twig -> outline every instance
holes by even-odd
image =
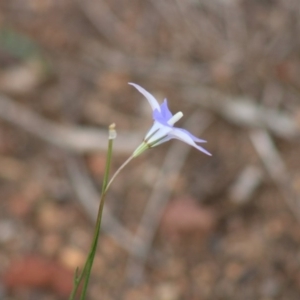
[[[291,185],[290,175],[284,162],[276,148],[270,135],[264,130],[254,130],[250,135],[250,139],[255,149],[266,169],[270,177],[277,186],[284,199],[290,210],[297,220],[300,221],[300,208],[297,202],[297,197]]]
[[[299,127],[294,119],[286,113],[273,109],[257,105],[253,99],[246,97],[232,97],[223,94],[213,89],[203,87],[197,88],[188,87],[181,90],[182,97],[193,103],[195,103],[212,111],[220,115],[229,122],[236,124],[240,126],[245,126],[249,128],[261,128],[269,130],[278,136],[285,139],[291,139],[300,136]]]
[[[92,221],[96,221],[99,202],[100,196],[98,192],[93,184],[83,163],[74,157],[66,156],[66,161],[69,177],[75,192],[78,200]],[[106,206],[104,209],[103,218],[101,228],[104,232],[114,239],[119,245],[133,255],[137,255],[138,244],[141,243],[139,239],[133,236],[133,234],[126,230],[110,212],[109,208]]]
[[[121,71],[133,74],[138,77],[152,78],[156,81],[177,83],[184,84],[189,84],[192,82],[198,82],[207,83],[211,81],[211,76],[209,72],[207,64],[194,63],[193,65],[185,62],[177,62],[174,65],[174,61],[167,59],[151,59],[137,55],[132,56],[115,49],[110,49],[99,43],[90,43],[85,47],[82,59],[84,63],[88,64],[93,68],[103,68],[103,65],[109,67],[110,71]]]
[[[88,19],[98,32],[105,36],[109,40],[113,43],[117,45],[122,46],[128,50],[134,48],[134,46],[141,42],[138,38],[137,34],[131,30],[127,29],[125,25],[121,21],[112,11],[105,1],[95,1],[77,0],[78,5],[82,11]]]
[[[68,126],[58,125],[41,117],[41,116],[22,105],[15,102],[8,97],[0,94],[0,118],[7,121],[36,136],[54,145],[74,152],[83,153],[89,152],[106,151],[107,134],[106,130],[104,130],[93,128],[87,128],[75,126]],[[119,134],[118,138],[115,143],[114,150],[116,153],[125,154],[130,154],[139,143],[141,141],[143,134],[140,135],[136,133],[124,133]]]
[[[179,173],[191,149],[182,143],[174,143],[170,148],[167,154],[164,162],[158,175],[152,192],[138,228],[136,238],[141,241],[137,250],[137,255],[129,257],[129,260],[127,266],[127,276],[130,282],[137,283],[143,279],[144,266],[152,245],[154,237],[157,231],[161,217],[170,197],[171,191],[170,186],[175,184]],[[201,124],[197,124],[198,134],[201,134],[212,122],[210,115],[203,115],[200,117],[196,112],[188,121],[185,127],[190,128],[196,128],[195,123],[197,119],[201,119]],[[166,181],[171,179],[172,177],[172,181],[170,185],[166,185]]]
[[[253,194],[262,182],[263,176],[261,168],[258,167],[253,165],[247,165],[238,176],[237,180],[234,183],[230,188],[229,193],[229,194],[231,201],[237,204],[243,204],[247,203]]]
[[[222,12],[226,31],[226,35],[228,40],[228,45],[230,48],[234,47],[238,52],[241,51],[246,43],[248,35],[244,12],[242,11],[240,6],[235,3],[229,1],[228,3],[224,3],[220,11]]]
[[[203,45],[203,42],[207,42],[207,40],[211,40],[213,39],[218,48],[222,48],[220,43],[222,39],[221,38],[220,34],[216,28],[215,23],[211,21],[211,15],[207,18],[206,14],[201,16],[199,11],[197,17],[193,17],[193,8],[188,8],[189,3],[187,2],[183,3],[183,2],[179,0],[175,0],[175,4],[177,7],[179,14],[180,12],[181,19],[187,26],[188,32],[192,35],[193,39],[201,43],[200,45]],[[195,21],[198,17],[198,21],[196,24]]]

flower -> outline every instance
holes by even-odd
[[[172,139],[178,139],[192,146],[206,154],[212,156],[209,152],[202,147],[196,143],[205,143],[206,141],[196,137],[186,130],[181,128],[174,127],[174,125],[178,120],[182,118],[183,114],[182,112],[177,112],[174,116],[170,111],[167,103],[167,99],[160,105],[153,95],[152,95],[139,85],[132,83],[128,83],[135,87],[139,92],[145,96],[149,103],[151,107],[153,112],[152,116],[153,116],[154,123],[153,125],[146,135],[142,144],[134,151],[133,156],[135,157],[139,155],[147,149],[151,148],[168,141]]]

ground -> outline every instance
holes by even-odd
[[[300,299],[300,208],[298,203],[300,194],[299,126],[300,12],[298,0],[157,1],[49,0],[5,0],[0,2],[0,251],[1,299],[44,300],[68,299],[76,267],[82,267],[91,242],[105,165],[107,127],[114,122],[118,133],[113,154],[112,172],[116,171],[138,145],[151,125],[151,110],[147,102],[128,82],[140,84],[161,101],[167,96],[172,112],[182,111],[185,115],[179,124],[208,142],[203,146],[212,153],[210,157],[178,141],[172,141],[147,151],[130,163],[115,180],[107,196],[106,205],[112,215],[106,213],[89,288],[89,299],[138,299],[177,300]]]

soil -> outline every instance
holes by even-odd
[[[184,116],[181,126],[195,114],[210,120],[200,136],[208,142],[203,146],[214,155],[209,157],[195,149],[191,149],[178,176],[167,178],[164,184],[170,192],[166,206],[161,205],[161,217],[153,230],[155,234],[140,277],[127,267],[135,256],[112,238],[113,227],[104,231],[100,237],[89,289],[89,299],[110,300],[114,299],[201,300],[281,299],[296,300],[300,299],[300,209],[298,203],[300,192],[299,130],[292,136],[278,136],[275,131],[263,128],[274,144],[265,158],[259,154],[251,136],[257,132],[261,124],[241,124],[223,114],[228,99],[238,102],[247,99],[257,109],[263,108],[287,116],[289,121],[299,125],[300,57],[300,8],[298,0],[159,1],[49,0],[5,0],[0,2],[0,108],[4,97],[46,120],[64,127],[91,127],[103,132],[112,122],[116,123],[118,133],[129,132],[143,135],[151,125],[151,111],[147,102],[128,82],[140,84],[161,101],[167,96],[171,112],[182,111]],[[94,220],[80,204],[68,170],[68,158],[76,159],[85,167],[100,196],[105,164],[105,152],[99,150],[80,153],[60,147],[33,133],[5,117],[0,118],[0,299],[45,300],[68,299],[76,267],[83,267],[93,235]],[[135,235],[157,178],[169,151],[179,141],[171,141],[147,151],[130,163],[113,184],[107,196],[107,206],[123,227]],[[205,89],[219,92],[218,109],[203,104],[208,98]],[[116,170],[130,155],[118,150],[113,155],[112,172]],[[265,162],[275,154],[274,171],[278,163],[279,175],[269,169]],[[192,102],[184,96],[191,90],[198,91]],[[242,182],[241,177],[248,169],[255,170]],[[190,130],[197,136],[198,125],[193,125]],[[236,192],[236,185],[242,186],[242,196]]]

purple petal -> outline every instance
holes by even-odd
[[[172,137],[173,138],[178,139],[192,146],[206,154],[210,156],[212,155],[206,150],[202,147],[196,144],[192,137],[194,137],[188,131],[180,128],[173,128],[173,129],[168,135]],[[196,138],[199,140],[201,139]]]
[[[133,86],[142,94],[143,94],[148,101],[153,111],[156,109],[156,110],[160,111],[161,109],[159,104],[153,95],[150,94],[150,93],[140,86],[136,84],[132,83],[128,83],[128,84]]]
[[[165,118],[163,114],[159,111],[155,109],[153,112],[153,116],[152,114],[154,120],[166,126],[171,127],[167,122],[168,122],[169,118]]]
[[[161,113],[164,118],[165,119],[169,120],[173,116],[168,107],[167,99],[164,99],[164,101],[161,105],[160,107],[161,109]]]

